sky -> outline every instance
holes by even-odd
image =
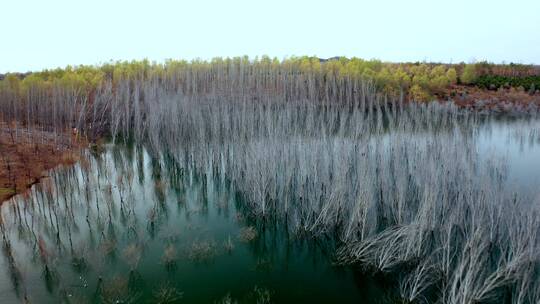
[[[486,60],[497,63],[510,62],[540,64],[540,0],[454,0],[450,1],[430,0],[314,1],[274,0],[270,1],[210,0],[183,1],[161,0],[146,1],[100,0],[83,1],[71,0],[0,0],[0,73],[33,71],[79,64],[98,64],[118,60],[147,59],[158,62],[167,59],[210,59],[217,56],[227,57],[247,55],[251,57],[265,55],[281,58],[305,55],[322,57],[344,56],[387,61],[406,61],[469,62]]]

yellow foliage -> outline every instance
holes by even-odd
[[[432,78],[429,82],[429,87],[432,92],[441,92],[450,85],[450,81],[443,72],[443,75]]]
[[[427,88],[429,85],[429,79],[427,75],[423,74],[417,74],[416,76],[415,74],[412,80],[412,84],[418,86],[422,88]]]
[[[414,84],[409,91],[410,97],[413,101],[420,102],[426,102],[431,101],[432,98],[428,91],[427,91],[417,84]]]
[[[460,78],[461,82],[465,84],[473,84],[477,77],[476,68],[477,67],[473,64],[467,64],[464,68]]]
[[[455,69],[456,68],[449,68],[447,72],[446,71],[446,76],[448,79],[451,85],[455,85],[457,82],[457,73]]]
[[[435,67],[431,70],[430,76],[431,78],[435,78],[440,77],[445,75],[446,70],[445,66],[441,65],[439,65]]]
[[[134,61],[120,61],[107,63],[100,66],[68,66],[63,69],[46,70],[28,75],[21,82],[18,75],[8,75],[4,80],[0,82],[2,90],[10,90],[18,94],[22,91],[26,92],[31,88],[47,88],[53,86],[61,86],[84,92],[98,87],[105,81],[111,81],[115,84],[123,80],[129,80],[170,77],[186,71],[203,73],[215,69],[236,69],[244,67],[253,67],[261,71],[272,71],[278,73],[304,74],[310,77],[322,77],[327,81],[334,79],[345,78],[352,80],[368,79],[372,81],[381,92],[396,96],[403,91],[408,92],[417,100],[428,100],[433,93],[441,92],[450,85],[457,83],[457,74],[455,68],[442,65],[433,66],[425,63],[419,64],[404,64],[384,63],[379,60],[364,60],[360,58],[348,58],[343,57],[331,59],[323,62],[319,58],[306,56],[300,57],[292,57],[281,60],[267,56],[256,57],[252,61],[246,56],[226,58],[217,57],[210,60],[195,59],[190,61],[182,60],[167,60],[163,63],[150,62],[146,60]],[[467,83],[474,81],[476,74],[475,65],[467,65],[460,77],[461,81]]]
[[[410,87],[411,83],[411,77],[401,68],[403,67],[399,67],[394,73],[394,76],[399,85],[402,89],[407,89]]]

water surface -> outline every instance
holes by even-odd
[[[16,197],[13,201],[2,205],[3,254],[0,258],[0,303],[18,303],[26,299],[32,303],[142,303],[181,299],[183,303],[206,303],[236,301],[243,303],[294,303],[299,302],[322,303],[382,303],[394,298],[395,293],[387,280],[374,277],[352,267],[340,267],[333,264],[333,255],[338,244],[330,238],[313,238],[308,235],[290,233],[286,222],[268,217],[264,221],[251,218],[241,195],[223,174],[182,169],[169,158],[152,156],[142,147],[119,144],[108,146],[104,153],[90,155],[74,167],[56,169],[42,184],[35,186],[30,194]],[[500,161],[507,169],[506,182],[517,192],[535,195],[540,184],[540,125],[537,121],[520,120],[516,121],[490,121],[480,126],[471,136],[476,157],[485,162]],[[423,140],[423,134],[408,134],[411,141]],[[447,133],[449,140],[455,134]]]

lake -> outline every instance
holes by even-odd
[[[137,144],[109,143],[101,153],[87,152],[81,161],[73,167],[56,169],[30,192],[2,205],[3,250],[0,259],[0,298],[2,303],[16,303],[26,300],[31,303],[171,303],[179,300],[183,303],[395,303],[398,296],[398,285],[391,272],[387,275],[375,274],[357,265],[337,265],[334,255],[344,240],[329,228],[320,234],[298,228],[302,221],[277,212],[258,217],[251,212],[253,198],[239,182],[247,177],[230,177],[221,160],[209,165],[183,165],[177,150],[170,153],[157,153]],[[505,188],[537,201],[540,182],[540,121],[532,119],[489,119],[462,133],[454,126],[446,133],[427,129],[406,134],[405,141],[395,144],[404,135],[391,129],[371,137],[361,143],[374,149],[350,151],[391,158],[396,149],[414,145],[419,152],[434,149],[430,144],[435,137],[457,155],[463,151],[459,144],[466,143],[470,164],[487,164],[473,180],[492,169],[502,173],[501,182]],[[315,145],[307,140],[299,145],[308,149]],[[355,139],[345,139],[344,150]],[[385,166],[375,165],[374,170]]]

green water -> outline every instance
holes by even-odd
[[[383,282],[353,269],[334,266],[332,260],[335,244],[321,240],[316,241],[306,236],[290,235],[284,225],[257,222],[247,217],[238,194],[223,177],[208,178],[178,169],[169,161],[151,158],[143,148],[117,146],[108,148],[105,153],[91,156],[81,165],[54,171],[49,181],[33,189],[30,196],[2,206],[4,241],[3,254],[0,258],[0,303],[19,303],[26,300],[31,303],[168,303],[177,303],[227,303],[237,301],[241,303],[294,303],[299,302],[322,303],[370,303],[389,296]]]
[[[288,230],[288,223],[276,216],[263,219],[251,218],[240,193],[224,176],[214,172],[197,172],[181,169],[171,159],[151,157],[144,148],[124,145],[109,145],[103,153],[89,155],[75,166],[51,171],[51,177],[34,187],[29,195],[16,197],[13,201],[2,205],[2,253],[0,257],[0,303],[226,303],[395,303],[397,287],[392,281],[400,274],[390,274],[384,279],[351,267],[342,267],[332,264],[337,245],[331,236],[316,237]],[[498,122],[478,128],[473,138],[478,153],[475,157],[498,160],[507,167],[508,175],[505,181],[521,194],[531,193],[534,201],[540,181],[540,142],[538,121],[530,122]],[[447,137],[450,143],[452,134],[440,134]]]

